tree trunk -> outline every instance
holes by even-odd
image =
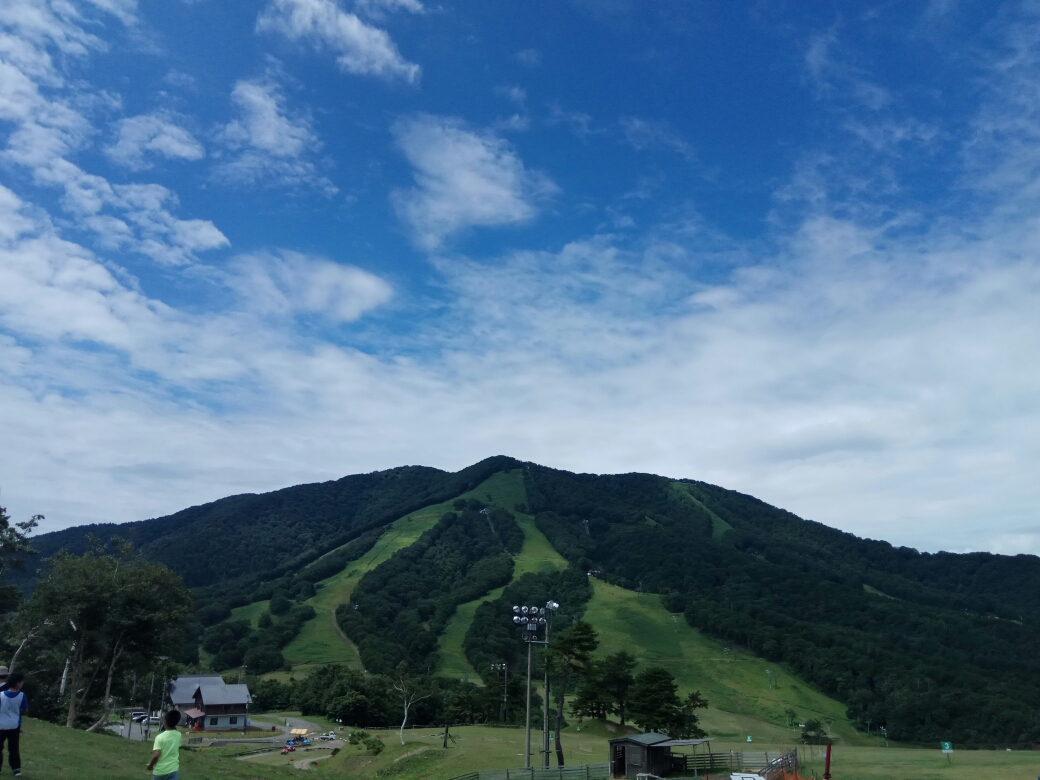
[[[36,630],[41,627],[38,625],[29,630],[14,653],[9,664],[9,673],[15,671],[15,666],[17,658],[27,643],[36,636]]]
[[[66,727],[71,728],[75,723],[77,712],[77,698],[76,693],[80,676],[83,648],[83,641],[77,640],[71,666],[71,677],[67,682],[71,689],[70,692],[69,707],[67,717]]]
[[[404,715],[400,729],[399,735],[401,746],[405,745],[405,741],[403,736],[403,732],[407,721],[408,713],[410,707],[411,701],[405,698],[404,705]]]
[[[557,706],[555,730],[555,747],[557,758],[558,766],[564,766],[565,761],[561,741],[560,731],[562,726],[565,697],[568,679],[568,672],[565,670],[557,695]]]
[[[85,704],[89,691],[93,684],[101,667],[103,662],[99,661],[83,689],[83,692],[76,706],[76,712]],[[74,688],[70,694],[70,699],[75,701],[76,692]],[[69,725],[74,724],[74,718],[71,724],[66,724]],[[70,707],[72,703],[70,700]]]
[[[111,710],[111,699],[110,694],[115,668],[119,658],[123,651],[119,646],[119,641],[118,639],[113,649],[112,659],[109,666],[106,683],[103,705],[103,712],[100,718],[86,730],[89,732],[95,732],[106,724]]]
[[[447,749],[448,744],[450,723],[446,722],[444,729],[444,738],[442,747]]]

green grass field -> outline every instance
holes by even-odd
[[[376,731],[387,748],[376,758],[347,745],[336,757],[317,757],[319,776],[364,778],[389,777],[404,780],[442,780],[480,769],[523,766],[524,730],[467,726],[451,730],[456,742],[446,749],[441,747],[442,739],[437,728],[405,730],[406,745],[400,746],[396,730]],[[955,752],[949,765],[939,750],[872,747],[848,747],[839,745],[834,748],[832,773],[837,780],[1030,780],[1040,775],[1040,753],[1030,752],[972,751]],[[561,735],[567,764],[599,763],[607,759],[608,739],[621,734],[616,724],[595,723],[567,728]],[[800,747],[801,754],[806,762],[802,775],[821,777],[823,769],[821,748]],[[751,745],[751,750],[772,752],[793,746],[791,741]],[[746,743],[721,741],[713,742],[713,751],[748,750]],[[541,730],[532,731],[532,764],[540,765]],[[251,762],[272,765],[286,758],[272,756],[265,759],[242,759]],[[725,773],[713,775],[716,780],[729,776]]]
[[[145,769],[151,753],[150,744],[108,735],[91,734],[78,730],[69,729],[26,717],[22,727],[21,746],[23,777],[27,780],[134,780],[151,777]],[[259,766],[205,751],[183,750],[180,754],[180,776],[186,780],[259,780],[292,777],[295,771],[282,766]],[[10,770],[4,767],[4,775]]]
[[[260,616],[268,609],[270,602],[268,599],[243,606],[231,609],[232,619],[237,620],[245,619],[249,621],[251,626],[256,630]]]
[[[675,675],[681,692],[700,690],[711,705],[702,718],[710,734],[716,737],[791,740],[800,732],[787,727],[786,708],[793,709],[801,721],[813,718],[823,721],[836,739],[857,744],[873,744],[852,729],[845,717],[845,705],[825,696],[786,672],[782,667],[726,647],[723,643],[708,638],[691,628],[681,615],[668,614],[657,595],[637,593],[594,580],[594,595],[584,616],[599,632],[601,655],[625,649],[638,657],[641,665],[661,665]],[[780,673],[771,689],[766,670]]]
[[[249,747],[244,745],[180,752],[182,780],[269,780],[301,776],[291,763],[312,758],[318,763],[306,777],[353,778],[397,778],[401,780],[443,780],[466,772],[493,767],[522,767],[524,730],[476,727],[453,728],[454,744],[443,750],[438,728],[407,729],[405,746],[399,744],[397,731],[377,731],[387,749],[377,758],[347,746],[334,758],[328,751],[297,752],[288,757],[275,753],[257,757],[239,756]],[[875,748],[836,746],[831,770],[837,780],[1032,780],[1040,774],[1040,752],[956,751],[949,762],[937,749]],[[124,780],[149,777],[144,768],[150,753],[150,744],[68,729],[28,718],[24,720],[22,739],[23,776],[29,780]],[[615,724],[591,723],[566,729],[562,736],[567,764],[595,763],[605,761],[608,738],[621,732]],[[822,775],[822,749],[801,748],[806,763],[803,776]],[[716,751],[747,749],[743,743],[714,742]],[[532,732],[532,748],[537,752],[542,732]],[[763,742],[754,749],[771,749]],[[539,764],[539,757],[535,751],[532,763]]]

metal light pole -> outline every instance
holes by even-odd
[[[508,722],[508,664],[505,662],[496,664],[492,664],[490,669],[503,672],[503,681],[504,685],[503,690],[503,712],[502,717],[504,723]]]
[[[527,644],[527,672],[525,738],[525,768],[531,768],[531,682],[532,660],[532,645],[537,644],[545,644],[545,642],[537,640],[537,630],[539,626],[546,625],[545,608],[513,606],[514,615],[513,622],[518,626],[522,626],[524,631],[524,640]]]
[[[550,687],[548,666],[546,663],[544,678],[544,694],[543,749],[543,767],[549,767],[550,740],[549,735],[550,713]],[[551,600],[546,603],[545,610],[547,617],[545,627],[545,643],[547,647],[549,642],[552,614],[561,606],[556,602]]]

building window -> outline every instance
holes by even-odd
[[[237,717],[233,716],[229,718],[229,725],[233,725],[237,724]]]
[[[210,717],[210,725],[215,727],[218,723],[218,718],[214,717]]]

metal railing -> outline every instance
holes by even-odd
[[[483,770],[466,774],[451,778],[451,780],[609,780],[610,772],[610,765],[606,762],[601,763],[554,767],[541,767],[506,769]]]
[[[796,750],[782,751],[735,751],[672,756],[673,771],[688,773],[704,773],[716,770],[726,770],[730,772],[753,772],[761,775],[768,780],[782,780],[784,768],[791,774],[798,768],[798,756]]]

